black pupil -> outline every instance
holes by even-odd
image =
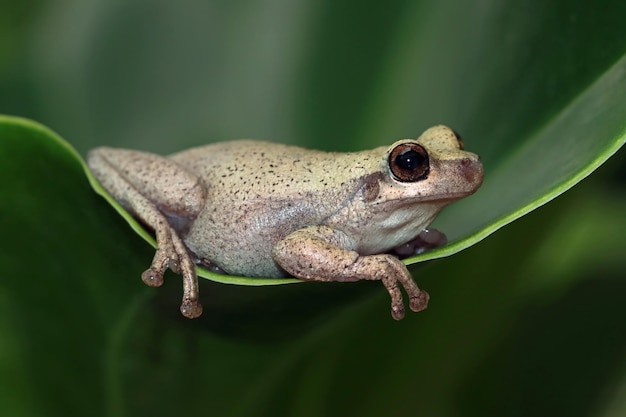
[[[408,149],[403,152],[397,156],[396,161],[399,167],[406,170],[414,170],[422,165],[424,161],[423,155],[416,151],[412,149]]]

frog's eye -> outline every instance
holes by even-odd
[[[429,159],[427,151],[420,145],[416,143],[402,143],[397,146],[390,152],[388,161],[391,172],[395,179],[402,182],[415,182],[427,178],[429,171]]]
[[[464,150],[464,144],[463,140],[461,136],[458,132],[454,131],[453,132],[459,145],[459,149],[462,150]]]

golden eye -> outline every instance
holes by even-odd
[[[395,179],[402,182],[415,182],[427,178],[429,171],[429,159],[428,154],[425,148],[418,144],[409,142],[400,144],[393,149],[389,155],[388,162],[391,172]]]

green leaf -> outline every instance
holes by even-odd
[[[626,111],[624,5],[618,2],[472,3],[451,0],[386,4],[324,1],[231,3],[105,2],[40,3],[40,9],[19,14],[15,5],[6,16],[28,16],[9,39],[14,47],[0,54],[0,111],[39,120],[62,134],[73,147],[36,122],[10,117],[0,118],[0,223],[3,237],[0,249],[0,405],[6,415],[416,415],[605,415],[624,408],[622,397],[626,355],[625,294],[623,151],[583,184],[569,190],[615,153],[625,141]],[[397,323],[388,317],[388,297],[378,283],[244,286],[201,281],[205,315],[194,322],[179,318],[180,280],[171,273],[160,290],[145,287],[139,278],[153,254],[135,223],[94,193],[81,158],[90,147],[104,144],[166,153],[213,140],[251,137],[335,150],[363,149],[413,135],[439,122],[462,133],[467,148],[482,156],[486,171],[485,184],[475,195],[446,209],[434,224],[453,239],[452,244],[409,262],[457,254],[413,269],[417,282],[431,293],[431,308]],[[535,209],[567,190],[557,201]],[[227,276],[231,283],[250,284]]]

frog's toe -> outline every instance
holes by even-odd
[[[164,281],[163,279],[163,275],[162,271],[158,271],[155,267],[151,267],[142,273],[142,281],[147,285],[153,287],[158,287],[162,285]]]
[[[405,308],[402,302],[398,303],[394,303],[392,302],[391,310],[391,314],[394,320],[401,320],[404,318],[405,314]]]
[[[392,317],[396,320],[400,320],[404,318],[405,314],[405,309],[402,294],[398,285],[397,279],[389,275],[385,275],[381,280],[384,286],[387,290],[391,298],[391,311]]]
[[[429,298],[429,294],[423,290],[419,290],[419,292],[415,295],[410,296],[409,306],[412,311],[417,312],[424,310],[428,307]]]
[[[202,315],[203,310],[201,305],[198,300],[192,299],[183,299],[183,301],[181,304],[180,310],[183,316],[190,319],[196,318]]]
[[[145,284],[153,287],[157,287],[163,285],[163,276],[166,269],[170,269],[176,272],[179,268],[179,257],[174,248],[173,244],[169,241],[161,241],[159,243],[150,267],[142,275],[142,279]]]

